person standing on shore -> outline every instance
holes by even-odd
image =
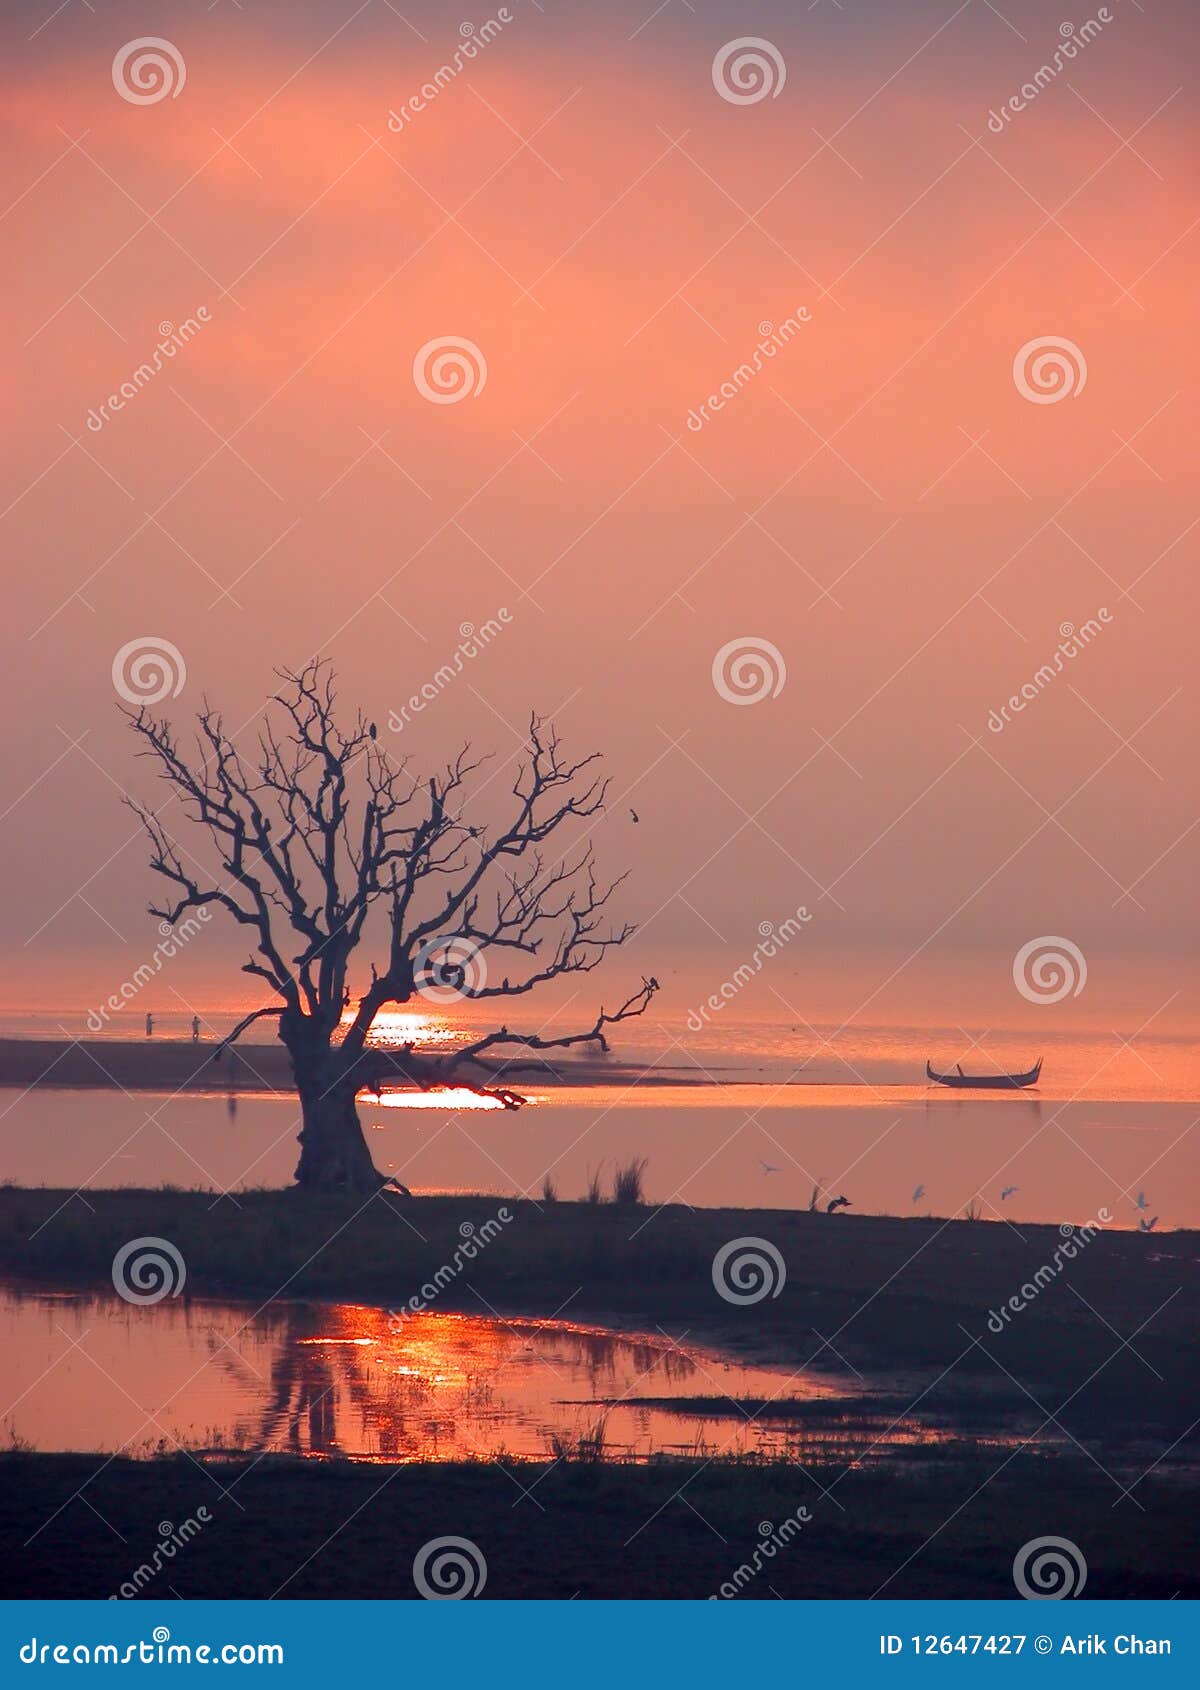
[[[152,1036],[154,1028],[154,1022],[152,1013],[147,1012],[145,1019],[145,1031],[147,1039]]]
[[[200,1020],[198,1015],[193,1015],[192,1022],[192,1036],[193,1042],[198,1042],[200,1033]]]

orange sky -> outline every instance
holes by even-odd
[[[4,277],[1,526],[8,592],[3,644],[11,717],[3,778],[5,997],[72,1002],[153,944],[148,872],[118,791],[141,779],[113,706],[112,657],[129,640],[160,635],[186,656],[180,714],[207,692],[241,723],[262,706],[273,664],[329,653],[351,698],[382,721],[455,652],[461,624],[512,613],[496,642],[396,741],[417,760],[439,761],[466,736],[510,756],[531,706],[554,713],[574,744],[608,753],[618,801],[597,840],[607,866],[633,866],[626,907],[647,925],[646,962],[694,947],[747,949],[761,921],[812,908],[805,944],[831,959],[869,947],[944,965],[959,950],[1008,958],[1031,934],[1067,934],[1088,953],[1162,955],[1167,993],[1195,994],[1195,973],[1177,958],[1197,939],[1194,447],[1195,116],[1186,81],[1187,11],[1113,2],[1111,23],[997,135],[987,120],[1055,51],[1060,18],[1039,4],[793,7],[512,6],[513,21],[398,135],[386,120],[453,53],[462,17],[441,7],[281,6],[253,10],[71,6],[35,34],[6,23],[0,202],[11,255]],[[149,30],[174,42],[187,66],[179,97],[132,105],[113,88],[113,53]],[[769,38],[788,66],[778,97],[738,106],[713,88],[713,53],[740,34]],[[444,335],[472,340],[487,360],[486,386],[461,404],[431,404],[413,384],[414,353]],[[737,708],[713,689],[713,654],[743,635],[772,642],[787,664],[779,696]],[[1013,383],[1017,349],[1046,335],[1073,341],[1088,372],[1076,397],[1035,405]],[[120,414],[89,431],[88,414],[200,306],[212,320]],[[1097,640],[1000,733],[987,720],[1101,606],[1112,615]],[[800,306],[811,320],[701,429],[686,418]],[[195,977],[215,991],[235,950],[208,937]]]

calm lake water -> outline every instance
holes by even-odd
[[[376,1163],[420,1193],[473,1192],[538,1196],[548,1169],[562,1198],[580,1197],[597,1167],[607,1183],[615,1163],[645,1155],[647,1200],[705,1206],[805,1208],[814,1184],[849,1197],[856,1211],[953,1216],[978,1199],[985,1214],[1017,1221],[1084,1222],[1106,1206],[1118,1227],[1158,1217],[1158,1230],[1200,1225],[1200,1106],[1179,1102],[1058,1101],[1030,1093],[971,1097],[917,1088],[721,1086],[639,1090],[580,1088],[540,1094],[520,1113],[471,1107],[473,1098],[362,1099],[359,1110]],[[172,1184],[221,1190],[289,1184],[297,1157],[298,1108],[292,1098],[0,1089],[0,1182],[76,1188]]]
[[[0,1332],[6,1373],[0,1425],[43,1450],[90,1450],[146,1456],[183,1445],[194,1452],[270,1451],[389,1460],[447,1460],[500,1455],[538,1459],[590,1432],[603,1417],[607,1453],[643,1459],[656,1452],[781,1451],[798,1448],[798,1427],[777,1416],[714,1418],[670,1407],[670,1400],[721,1395],[821,1403],[862,1388],[858,1381],[744,1365],[659,1335],[623,1335],[562,1321],[513,1320],[429,1311],[397,1323],[386,1311],[353,1305],[274,1302],[266,1307],[193,1298],[135,1307],[114,1295],[30,1289],[0,1283]],[[879,1416],[877,1453],[915,1442],[939,1442],[940,1434]],[[845,1432],[826,1417],[800,1441],[840,1447]],[[857,1453],[865,1441],[859,1414]]]
[[[597,1168],[606,1183],[616,1163],[644,1155],[649,1201],[752,1207],[806,1207],[815,1183],[828,1195],[845,1194],[857,1212],[957,1214],[977,1202],[985,1215],[1019,1221],[1084,1222],[1106,1207],[1115,1226],[1200,1227],[1200,1044],[1183,1034],[1098,1032],[996,1031],[974,1035],[939,1026],[837,1028],[722,1017],[681,1041],[649,1042],[651,1027],[636,1025],[621,1045],[614,1083],[543,1088],[519,1114],[486,1107],[468,1092],[363,1099],[359,1108],[377,1165],[418,1191],[537,1195],[548,1171],[563,1199],[581,1196]],[[172,1183],[220,1190],[289,1184],[297,1158],[295,1097],[0,1089],[0,1180],[76,1188]],[[924,1061],[982,1072],[1025,1069],[1041,1054],[1046,1059],[1038,1088],[1020,1093],[960,1093],[924,1083]],[[83,1033],[80,1015],[6,1017],[0,1032],[30,1038]],[[382,1019],[384,1035],[439,1040],[462,1031],[455,1023],[406,1014]],[[141,1017],[114,1017],[112,1038],[141,1037]],[[671,1084],[638,1085],[620,1076],[638,1068]],[[161,1034],[180,1036],[188,1025],[180,1016],[163,1016]],[[231,1025],[230,1013],[212,1014],[213,1024]]]

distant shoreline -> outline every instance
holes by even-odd
[[[222,1047],[218,1042],[165,1039],[124,1040],[20,1039],[0,1039],[0,1086],[27,1088],[93,1089],[161,1092],[293,1094],[295,1087],[289,1055],[281,1044],[269,1043]],[[612,1062],[572,1061],[556,1067],[544,1062],[511,1074],[510,1081],[516,1088],[550,1085],[616,1085],[705,1087],[714,1083],[683,1066],[646,1073],[640,1066]],[[503,1069],[475,1067],[446,1082],[464,1084],[469,1076],[481,1084],[491,1083]],[[739,1073],[736,1084],[768,1084],[732,1070]],[[433,1054],[447,1054],[440,1045]]]

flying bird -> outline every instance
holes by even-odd
[[[1151,1220],[1139,1219],[1139,1228],[1144,1233],[1148,1233],[1152,1231],[1156,1225],[1159,1217],[1155,1216]]]
[[[918,1184],[914,1190],[912,1196],[912,1202],[916,1204],[925,1194],[925,1188],[924,1184]]]
[[[852,1206],[850,1200],[843,1196],[839,1196],[834,1198],[826,1205],[826,1214],[832,1214],[840,1208]]]
[[[630,808],[630,812],[631,818],[634,824],[639,823],[640,819],[638,813],[632,808]]]
[[[1005,1201],[1019,1190],[1019,1187],[1013,1185],[1002,1188],[1000,1195],[1001,1201]]]
[[[764,1175],[776,1173],[780,1171],[779,1167],[771,1164],[760,1158],[760,1167]]]
[[[1140,1210],[1144,1210],[1148,1207],[1145,1191],[1139,1191],[1136,1201],[1136,1207]]]

